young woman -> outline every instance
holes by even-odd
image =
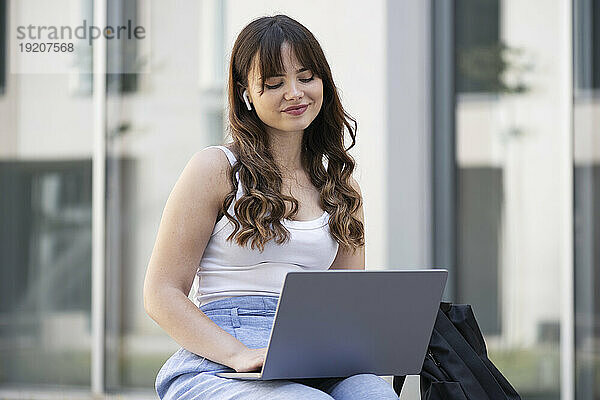
[[[245,372],[259,369],[263,363],[280,290],[286,272],[341,268],[364,269],[364,221],[360,188],[352,176],[355,160],[346,152],[355,145],[356,122],[343,111],[329,67],[319,43],[303,25],[284,15],[255,19],[241,31],[233,47],[229,71],[228,93],[230,132],[234,141],[226,146],[211,146],[196,153],[187,164],[166,203],[144,284],[145,311],[182,346],[162,367],[156,379],[156,389],[160,399],[398,399],[391,386],[376,375],[362,374],[346,378],[262,381],[246,381],[216,377],[216,371]],[[188,298],[195,274],[199,276],[198,307]],[[344,127],[349,131],[353,143],[348,149],[344,148]]]

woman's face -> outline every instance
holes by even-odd
[[[251,71],[248,78],[249,86],[248,95],[253,107],[270,134],[293,133],[302,133],[317,116],[321,108],[323,100],[323,87],[322,80],[311,71],[298,64],[288,43],[283,43],[282,48],[282,57],[285,69],[285,75],[266,78],[264,92],[260,93],[262,86],[261,78],[256,71],[256,68]],[[289,106],[305,105],[304,112],[301,108],[295,113],[285,111]]]

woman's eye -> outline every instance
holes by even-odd
[[[265,84],[265,87],[269,89],[276,89],[282,86],[283,84],[283,82],[280,83],[276,85],[269,85]],[[309,78],[305,78],[299,80],[302,81],[300,82],[307,83],[313,80],[314,79],[314,75]]]

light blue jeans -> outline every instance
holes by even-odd
[[[321,378],[286,380],[248,381],[217,377],[216,372],[236,372],[231,368],[212,361],[181,348],[167,360],[158,373],[155,384],[157,393],[160,399],[177,399],[181,400],[196,399],[258,399],[262,400],[291,399],[335,399],[339,400],[370,399],[385,400],[398,398],[391,385],[380,377],[372,374],[360,374],[345,378]],[[278,299],[272,296],[240,296],[207,303],[200,308],[211,320],[250,348],[267,347]]]

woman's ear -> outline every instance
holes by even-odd
[[[238,82],[236,85],[236,95],[238,95],[241,100],[244,101],[243,94],[246,89],[242,84]]]

